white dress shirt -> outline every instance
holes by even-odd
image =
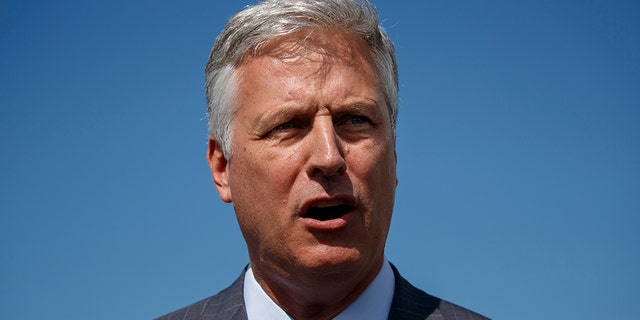
[[[378,320],[383,320],[387,319],[391,305],[395,288],[395,277],[388,261],[386,259],[380,271],[374,279],[360,296],[350,305],[333,319],[336,320],[352,320],[359,319]],[[244,299],[248,320],[259,320],[263,319],[276,320],[289,320],[294,319],[284,312],[266,293],[258,283],[255,278],[250,266],[245,274],[244,283]]]

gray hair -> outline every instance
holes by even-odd
[[[231,145],[231,124],[236,106],[235,97],[237,87],[236,70],[248,54],[257,55],[260,47],[272,40],[289,36],[304,30],[331,29],[339,29],[364,39],[371,49],[375,61],[375,65],[389,112],[394,133],[397,121],[398,105],[398,78],[394,47],[389,37],[380,25],[375,7],[366,0],[267,0],[252,6],[249,6],[232,17],[216,39],[210,54],[205,70],[209,130],[223,150],[224,156],[229,160],[232,154]]]

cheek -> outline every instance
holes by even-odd
[[[244,148],[233,157],[230,167],[230,187],[233,197],[234,206],[239,216],[247,216],[243,219],[268,220],[273,218],[265,218],[265,215],[275,215],[275,213],[285,211],[290,193],[299,170],[295,164],[296,158],[291,156],[269,150],[257,148],[252,149]],[[249,225],[253,221],[246,221]]]
[[[291,160],[285,154],[274,152],[266,148],[249,144],[249,147],[244,148],[234,155],[231,165],[231,180],[236,182],[238,187],[244,190],[251,190],[251,192],[259,194],[261,192],[270,193],[274,192],[273,188],[278,188],[286,178],[286,175],[290,175],[292,168],[290,164]],[[265,185],[270,186],[270,188],[264,188]]]
[[[354,181],[358,192],[363,198],[375,218],[367,223],[377,224],[379,218],[386,220],[390,217],[393,207],[397,179],[396,178],[396,163],[392,145],[379,144],[371,148],[364,148],[358,153],[353,152],[354,163],[352,169]]]
[[[374,143],[358,148],[354,148],[347,153],[354,172],[361,177],[374,183],[382,184],[378,188],[385,188],[384,182],[391,179],[395,185],[395,175],[396,163],[393,148],[393,144],[385,143]]]

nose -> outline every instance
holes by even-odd
[[[308,148],[310,152],[308,166],[308,172],[310,176],[321,175],[328,177],[341,174],[346,170],[346,164],[343,153],[344,151],[338,136],[336,134],[333,122],[330,116],[320,116],[315,119],[313,127],[310,133],[311,137]]]

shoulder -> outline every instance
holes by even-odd
[[[415,287],[400,275],[396,268],[392,266],[395,274],[395,292],[389,316],[390,320],[455,320],[488,320],[488,318],[455,304],[428,294],[421,290]]]
[[[230,286],[217,294],[165,315],[158,318],[155,320],[180,320],[184,319],[203,320],[228,319],[246,319],[246,313],[244,305],[243,291],[244,279],[244,271],[237,280]]]

